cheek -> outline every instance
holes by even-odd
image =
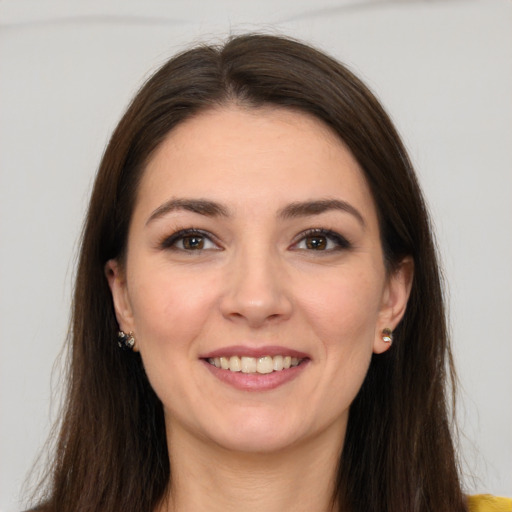
[[[215,299],[216,284],[212,282],[206,282],[188,277],[186,272],[155,272],[148,276],[147,268],[139,280],[135,274],[132,279],[133,287],[130,294],[136,334],[142,351],[150,344],[169,349],[173,349],[181,345],[185,345],[195,338],[212,310]]]
[[[301,288],[300,301],[305,327],[302,331],[309,333],[309,339],[315,340],[315,362],[321,376],[315,392],[316,399],[310,402],[317,405],[315,422],[333,421],[346,415],[364,380],[372,357],[375,332],[381,298],[378,275],[367,267],[364,273],[353,268],[331,274],[323,280],[318,276],[307,283],[307,288]]]
[[[301,293],[303,308],[319,339],[323,340],[325,345],[333,344],[337,348],[354,346],[355,349],[361,342],[366,341],[372,343],[382,298],[380,285],[381,279],[377,272],[373,271],[358,272],[353,269],[332,274],[324,279],[314,278]]]

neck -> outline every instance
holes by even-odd
[[[230,451],[213,444],[202,442],[185,431],[173,432],[169,439],[172,482],[167,498],[162,502],[156,512],[197,512],[207,510],[211,512],[232,512],[242,510],[246,512],[280,512],[287,510],[314,512],[330,512],[334,510],[332,501],[335,477],[344,434],[338,427],[332,434],[302,443],[298,446],[289,447],[276,453],[247,453]]]

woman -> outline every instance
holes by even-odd
[[[42,509],[52,511],[290,510],[299,511],[466,511],[451,435],[446,384],[453,382],[452,360],[447,337],[440,279],[427,213],[409,159],[390,120],[366,87],[339,63],[301,43],[270,36],[251,35],[233,38],[221,47],[197,47],[170,60],[140,90],[112,136],[95,183],[84,232],[75,290],[69,390],[49,490]]]

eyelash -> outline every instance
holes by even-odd
[[[318,252],[329,252],[341,250],[346,250],[352,247],[351,243],[344,237],[335,231],[321,228],[312,228],[300,233],[296,238],[297,241],[292,244],[291,249]],[[177,242],[183,241],[188,237],[192,238],[194,236],[202,238],[203,242],[207,240],[218,246],[214,236],[210,232],[195,228],[189,228],[185,229],[181,229],[169,236],[163,239],[159,245],[160,249],[168,249],[189,252],[199,252],[206,249],[189,249],[176,247]],[[297,247],[308,238],[323,238],[327,239],[326,245],[330,241],[334,243],[335,247],[321,249],[303,248]]]
[[[298,234],[297,241],[291,246],[297,250],[301,250],[319,252],[329,252],[333,251],[346,250],[352,247],[351,243],[344,237],[335,231],[321,228],[312,228]],[[328,241],[332,241],[336,246],[332,248],[321,249],[309,249],[307,248],[301,249],[297,247],[300,243],[305,241],[308,238],[316,238],[322,237],[326,239],[328,245]]]
[[[182,241],[188,237],[200,237],[204,240],[208,240],[212,243],[218,246],[218,244],[214,241],[215,237],[210,233],[201,229],[191,228],[186,229],[181,229],[177,231],[171,235],[163,239],[159,245],[161,249],[167,249],[178,250],[186,252],[193,252],[193,249],[180,248],[176,247],[177,242]],[[197,253],[205,249],[201,249],[197,249]]]

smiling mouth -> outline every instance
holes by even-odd
[[[240,372],[250,374],[267,374],[275,372],[279,372],[297,366],[306,359],[288,356],[277,355],[275,356],[251,357],[244,356],[218,357],[205,359],[207,362],[217,368],[234,372]]]

